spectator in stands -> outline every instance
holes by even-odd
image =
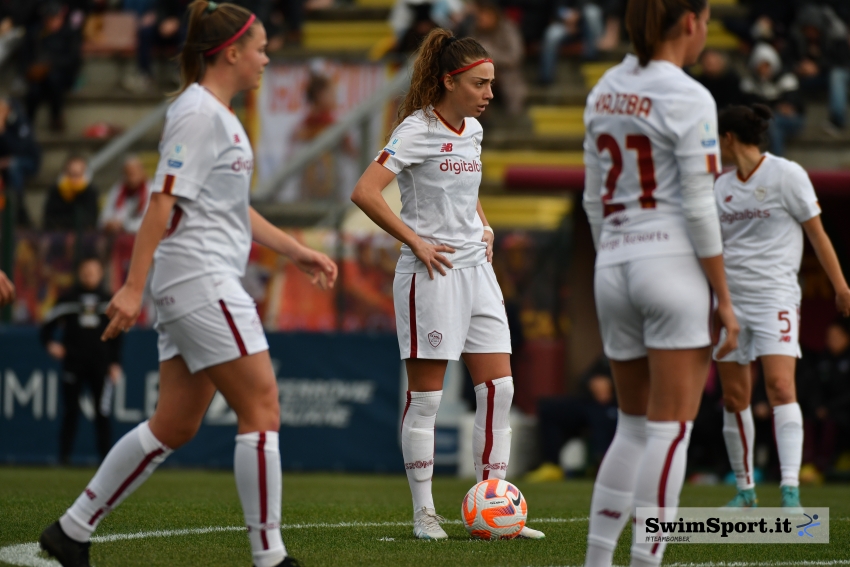
[[[571,395],[541,399],[538,403],[538,424],[543,458],[543,462],[538,468],[527,475],[526,480],[537,482],[560,480],[565,476],[559,464],[561,449],[569,440],[578,437],[587,431],[591,464],[594,468],[598,467],[614,436],[617,420],[617,407],[613,381],[608,360],[602,355],[584,375],[582,379],[582,391],[577,395]]]
[[[68,8],[57,2],[49,2],[42,8],[42,18],[39,24],[28,29],[20,54],[20,60],[27,83],[26,105],[29,118],[34,122],[37,110],[43,101],[47,100],[50,107],[50,129],[54,131],[64,131],[64,108],[65,96],[74,84],[81,65],[81,34],[79,28],[73,26],[77,23],[68,18]]]
[[[153,90],[154,86],[153,73],[153,54],[155,49],[173,49],[175,52],[185,36],[186,29],[183,17],[191,0],[126,0],[125,9],[139,14],[139,23],[137,41],[137,60],[138,74],[126,76],[122,84],[125,88],[133,92],[143,92]]]
[[[389,17],[389,21],[397,40],[396,49],[402,53],[409,53],[416,50],[424,37],[434,28],[441,27],[453,29],[462,21],[464,9],[463,0],[396,0]]]
[[[473,4],[473,22],[470,35],[476,39],[487,51],[493,60],[497,79],[495,85],[510,115],[518,115],[523,112],[528,89],[522,71],[522,65],[524,57],[524,44],[519,30],[513,22],[505,17],[495,0],[476,0]]]
[[[799,0],[745,0],[742,4],[749,8],[744,15],[735,15],[722,19],[725,28],[752,46],[760,42],[767,42],[779,48],[786,39],[798,5]]]
[[[90,179],[87,170],[87,161],[79,155],[73,155],[66,160],[62,174],[55,185],[48,192],[43,215],[43,228],[47,231],[73,230],[77,231],[96,228],[98,213],[98,194]]]
[[[797,74],[800,78],[802,87],[806,90],[822,90],[826,88],[829,94],[829,122],[823,126],[827,131],[833,133],[846,125],[847,96],[850,79],[850,46],[847,26],[830,7],[806,3],[799,11],[790,34],[789,57]]]
[[[60,297],[48,316],[40,331],[40,339],[50,356],[61,362],[63,367],[63,400],[64,416],[60,430],[59,459],[62,464],[69,464],[76,432],[80,409],[79,397],[85,386],[91,392],[94,403],[97,447],[102,460],[112,445],[109,417],[112,397],[112,384],[120,378],[121,373],[120,360],[121,336],[109,341],[102,341],[101,337],[109,322],[105,312],[111,296],[102,286],[104,270],[98,257],[87,257],[79,263],[76,283],[71,289]],[[62,332],[61,343],[55,337],[56,331],[61,328]]]
[[[6,186],[14,192],[20,205],[25,183],[38,173],[41,160],[41,150],[34,136],[34,130],[21,105],[13,99],[7,98],[0,98],[0,169]],[[30,222],[24,206],[18,206],[18,225],[29,226]]]
[[[130,156],[124,161],[123,176],[111,189],[107,196],[106,201],[100,215],[99,226],[109,233],[114,234],[121,232],[135,234],[140,227],[149,198],[149,191],[147,175],[140,159],[135,156]]]
[[[812,414],[804,420],[804,470],[801,470],[801,481],[804,475],[818,478],[820,473],[826,472],[833,466],[837,453],[838,440],[850,438],[850,322],[842,317],[833,322],[826,330],[826,352],[821,356],[817,366],[817,374],[809,379],[806,388],[815,392]],[[812,465],[817,468],[811,471]]]
[[[774,114],[768,130],[769,148],[774,155],[780,156],[784,155],[785,143],[788,137],[798,134],[804,127],[804,108],[799,90],[799,82],[794,74],[783,70],[780,56],[772,46],[766,43],[759,43],[753,50],[750,60],[750,75],[744,77],[741,83],[742,90],[753,98],[770,106]]]
[[[741,78],[729,65],[728,59],[724,53],[714,49],[708,49],[703,52],[701,59],[702,74],[695,78],[710,91],[715,100],[717,109],[720,110],[729,105],[745,104],[748,98],[744,93],[741,87]]]
[[[563,44],[580,37],[582,38],[582,54],[585,59],[595,59],[597,52],[597,45],[604,31],[603,9],[596,3],[588,0],[556,0],[552,21],[546,29],[541,47],[541,63],[539,81],[547,85],[553,83],[560,48]]]

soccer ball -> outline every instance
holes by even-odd
[[[511,539],[517,537],[525,525],[527,517],[527,505],[525,499],[519,489],[509,482],[499,479],[491,479],[480,482],[471,488],[465,496],[462,505],[462,520],[465,527],[473,538],[488,540]]]

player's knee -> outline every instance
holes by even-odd
[[[196,434],[200,426],[200,423],[195,424],[186,422],[176,422],[161,430],[156,430],[152,427],[152,431],[157,439],[171,449],[175,450],[189,442]]]
[[[750,402],[749,397],[743,389],[737,390],[728,389],[723,391],[723,400],[724,406],[727,412],[734,413],[743,411],[748,407]]]

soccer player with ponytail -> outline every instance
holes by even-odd
[[[398,122],[385,148],[359,179],[351,198],[375,223],[403,243],[394,281],[394,298],[401,359],[405,359],[409,389],[401,426],[402,451],[413,500],[415,537],[422,539],[444,539],[448,537],[439,524],[443,519],[436,514],[431,490],[434,462],[434,429],[448,360],[463,359],[473,379],[477,403],[473,440],[473,457],[478,481],[506,478],[511,438],[509,415],[513,394],[510,360],[510,336],[502,294],[491,265],[494,237],[478,199],[481,171],[482,128],[476,118],[482,114],[493,97],[494,65],[485,49],[472,38],[456,39],[448,30],[436,29],[429,33],[416,53],[410,88],[399,109]],[[396,217],[380,194],[397,176],[402,202],[401,218]],[[540,539],[544,533],[525,527],[520,537]]]
[[[771,108],[757,104],[750,106],[730,106],[719,113],[720,146],[723,158],[735,165],[735,169],[719,177],[714,187],[722,227],[726,272],[736,315],[741,324],[738,348],[724,357],[717,356],[725,408],[723,432],[731,465],[736,477],[738,492],[728,505],[735,507],[752,507],[757,505],[753,472],[753,452],[755,432],[750,402],[752,387],[750,364],[757,359],[761,362],[768,400],[772,408],[774,429],[781,471],[780,489],[782,507],[800,509],[799,478],[803,446],[803,416],[796,397],[795,378],[796,359],[800,357],[799,336],[801,290],[798,279],[803,250],[803,232],[807,236],[835,291],[837,310],[844,316],[850,315],[850,292],[832,244],[823,227],[817,197],[806,171],[798,164],[759,150],[772,116]]]
[[[628,0],[625,22],[636,51],[606,73],[589,94],[585,112],[586,136],[584,146],[586,171],[584,204],[596,244],[595,299],[605,353],[610,360],[620,409],[616,433],[597,474],[591,503],[586,567],[610,567],[620,533],[638,507],[664,507],[669,515],[675,511],[684,479],[689,438],[709,369],[711,349],[721,325],[729,331],[717,352],[722,358],[736,347],[738,328],[724,271],[721,234],[713,190],[714,176],[719,170],[716,106],[710,93],[681,69],[695,63],[705,44],[709,11],[706,0]],[[660,564],[666,544],[632,541],[631,567],[654,567]],[[712,313],[712,288],[718,308]]]
[[[278,433],[280,422],[277,383],[256,305],[240,284],[253,240],[289,257],[319,285],[334,285],[338,267],[325,255],[308,249],[261,217],[249,204],[253,153],[244,129],[228,106],[238,92],[257,88],[267,60],[265,29],[252,13],[236,5],[195,0],[190,6],[187,38],[180,57],[183,87],[168,111],[160,149],[161,154],[150,202],[137,236],[126,282],[113,298],[106,312],[111,320],[102,338],[109,339],[133,326],[139,314],[143,290],[152,264],[151,291],[156,305],[160,368],[159,397],[154,415],[121,438],[111,450],[85,490],[61,518],[42,532],[39,545],[66,567],[89,567],[90,536],[106,515],[137,489],[170,454],[193,438],[217,389],[221,392],[238,417],[234,465],[237,488],[245,518],[255,567],[291,567],[298,564],[287,553],[281,538],[281,472]]]

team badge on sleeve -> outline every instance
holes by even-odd
[[[184,163],[187,151],[187,147],[185,143],[176,143],[168,157],[167,162],[168,167],[178,169],[182,167]]]
[[[701,145],[705,148],[714,148],[717,144],[717,134],[716,129],[710,121],[705,121],[701,127]]]
[[[383,150],[391,155],[395,155],[400,148],[404,139],[400,137],[394,137],[390,142]]]

